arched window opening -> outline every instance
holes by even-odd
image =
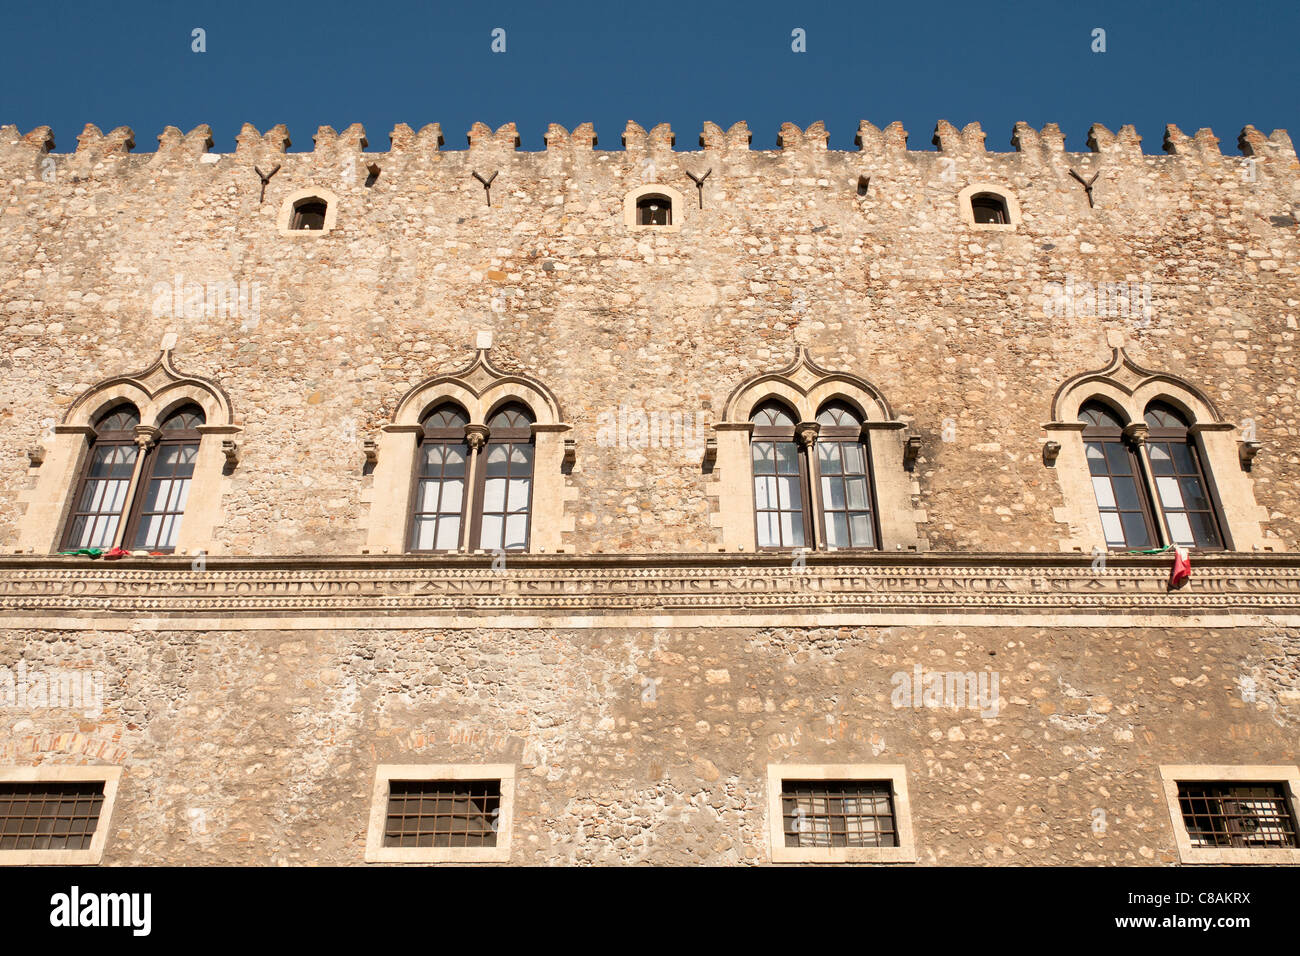
[[[137,505],[127,536],[133,549],[169,552],[174,550],[188,498],[201,438],[198,428],[206,422],[200,406],[190,404],[173,411],[161,424],[156,442],[146,454],[141,479],[142,494],[137,494]]]
[[[138,410],[131,404],[121,404],[107,411],[95,422],[92,442],[85,459],[63,541],[63,549],[108,549],[116,546],[140,450],[135,441],[135,428],[140,424]]]
[[[977,193],[971,197],[971,206],[974,222],[978,224],[1008,224],[1010,220],[1006,202],[1004,198],[994,193]]]
[[[1090,401],[1081,407],[1078,418],[1085,426],[1083,433],[1086,457],[1107,546],[1113,549],[1140,549],[1153,547],[1157,539],[1154,521],[1137,454],[1124,435],[1124,423],[1113,409],[1099,401]]]
[[[638,198],[636,203],[637,215],[636,221],[638,225],[666,226],[672,224],[672,201],[667,197],[660,194],[650,194]]]
[[[755,408],[751,416],[753,427],[751,446],[755,502],[755,515],[758,548],[806,548],[811,537],[807,499],[808,476],[805,456],[801,454],[796,440],[794,412],[777,401],[767,401]]]
[[[528,547],[534,458],[532,429],[535,419],[530,410],[520,403],[512,402],[495,411],[488,420],[486,442],[480,453],[481,461],[478,470],[476,536],[481,549],[491,551],[523,551]]]
[[[819,425],[816,462],[820,493],[822,538],[829,548],[876,548],[877,542],[869,448],[862,434],[862,419],[858,412],[845,402],[835,401],[824,405],[816,418]]]
[[[1197,447],[1189,432],[1189,423],[1181,412],[1166,403],[1156,401],[1148,404],[1144,417],[1148,430],[1146,445],[1157,496],[1170,541],[1180,546],[1216,549],[1224,547],[1216,510]]]
[[[294,203],[290,226],[293,230],[322,230],[325,224],[327,209],[327,201],[317,197],[310,197],[299,200]]]
[[[460,547],[466,500],[465,489],[470,451],[465,430],[470,421],[464,409],[454,403],[445,403],[432,409],[421,421],[423,431],[416,459],[416,481],[409,548],[415,551],[454,551]]]

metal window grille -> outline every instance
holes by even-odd
[[[785,841],[786,847],[898,847],[892,785],[889,781],[799,781],[787,780],[782,783],[782,801]]]
[[[1249,848],[1282,847],[1298,848],[1296,820],[1282,785],[1275,783],[1243,783],[1198,782],[1179,784],[1178,795],[1180,808],[1192,845],[1200,847],[1240,847]]]
[[[500,780],[430,781],[390,781],[388,809],[384,837],[384,847],[496,847],[501,800]]]
[[[104,798],[104,785],[102,781],[81,782],[48,782],[0,783],[0,850],[82,850],[89,849],[97,827]]]

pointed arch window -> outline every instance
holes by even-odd
[[[137,495],[137,506],[127,536],[132,548],[154,551],[174,551],[188,498],[200,443],[200,428],[206,421],[200,406],[189,404],[174,411],[164,419],[157,434],[157,440],[146,454],[140,485],[143,492]]]
[[[476,489],[477,508],[472,533],[480,549],[491,551],[526,550],[529,542],[534,460],[533,427],[535,419],[531,411],[521,403],[511,402],[494,412],[488,419],[486,441],[479,454],[481,458]]]
[[[1141,463],[1134,447],[1125,437],[1125,425],[1118,413],[1100,401],[1089,401],[1080,408],[1079,419],[1084,425],[1083,435],[1086,457],[1107,546],[1114,549],[1138,549],[1154,547],[1156,541],[1155,524],[1141,471]]]
[[[466,430],[470,420],[464,409],[455,403],[445,403],[433,409],[421,422],[423,431],[416,459],[416,484],[409,547],[414,551],[455,551],[461,546],[466,497],[465,491],[470,453]]]
[[[753,472],[757,542],[759,548],[806,548],[811,537],[807,498],[808,476],[806,460],[797,443],[794,412],[780,402],[768,401],[755,408],[751,416],[753,427],[751,446]]]
[[[1157,401],[1148,404],[1144,417],[1148,430],[1146,446],[1157,497],[1170,541],[1177,545],[1207,549],[1222,549],[1223,541],[1217,510],[1197,446],[1189,432],[1189,423],[1182,413],[1167,403]]]
[[[862,419],[859,413],[845,402],[834,401],[823,406],[817,417],[819,427],[816,445],[816,464],[819,481],[822,537],[829,548],[877,548],[877,537],[869,448],[862,434]]]
[[[92,442],[86,456],[64,535],[63,546],[65,550],[87,548],[108,549],[116,546],[136,469],[139,450],[135,440],[135,430],[140,423],[138,410],[131,404],[121,404],[103,413],[94,423]]]

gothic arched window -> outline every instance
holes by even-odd
[[[100,415],[93,425],[94,433],[85,458],[63,540],[64,550],[88,548],[109,549],[117,544],[135,473],[139,450],[135,437],[135,429],[140,423],[138,410],[132,404],[120,404]]]
[[[1125,426],[1117,412],[1099,401],[1089,401],[1081,407],[1078,420],[1084,424],[1083,435],[1086,457],[1107,546],[1111,548],[1143,549],[1154,547],[1156,540],[1155,525],[1137,452],[1124,435]]]
[[[465,427],[470,421],[464,409],[453,403],[445,403],[435,408],[422,419],[423,432],[416,458],[416,481],[409,548],[415,551],[454,551],[460,548],[466,497],[465,488],[470,453]]]
[[[766,401],[755,408],[751,416],[753,427],[751,442],[757,538],[758,548],[804,548],[811,539],[807,501],[808,474],[805,460],[797,443],[794,412],[778,401]]]
[[[127,536],[131,548],[153,551],[174,551],[189,494],[200,442],[199,427],[205,423],[204,413],[198,405],[188,404],[168,414],[157,432],[156,441],[145,455],[135,507]]]
[[[528,545],[534,457],[532,426],[535,420],[530,410],[521,403],[511,402],[498,409],[488,418],[486,442],[479,452],[475,530],[479,548],[490,551],[526,550]]]
[[[1224,547],[1218,516],[1196,444],[1188,432],[1189,424],[1183,414],[1166,403],[1155,401],[1147,406],[1144,417],[1148,428],[1146,446],[1157,497],[1171,544],[1215,550]]]
[[[823,406],[817,417],[819,428],[816,445],[816,461],[820,498],[822,539],[829,548],[877,548],[869,448],[862,434],[861,415],[844,401],[832,401]]]

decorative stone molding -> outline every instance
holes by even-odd
[[[0,556],[0,610],[13,628],[57,620],[60,627],[139,629],[143,618],[157,626],[226,629],[315,627],[496,626],[489,616],[499,614],[507,626],[616,627],[624,614],[666,622],[695,617],[723,627],[723,616],[740,626],[771,625],[778,615],[826,624],[832,614],[922,624],[956,616],[978,626],[1048,617],[1054,626],[1096,627],[1102,618],[1129,626],[1295,626],[1300,623],[1300,556],[1245,555],[1226,552],[1198,555],[1190,582],[1182,590],[1168,591],[1169,557],[1112,555],[1104,567],[1094,567],[1090,555],[892,554],[855,552],[807,552],[803,566],[793,567],[787,554],[592,556],[520,554],[494,569],[492,555],[440,554],[435,565],[424,555],[325,557],[210,557],[197,575],[186,557],[130,557],[108,564],[78,557]]]
[[[738,386],[725,402],[723,420],[714,425],[717,446],[714,485],[719,507],[712,520],[720,528],[724,551],[755,551],[756,543],[752,465],[749,443],[752,426],[749,419],[755,406],[770,398],[778,399],[795,409],[803,431],[816,424],[817,411],[828,401],[841,399],[858,410],[863,419],[863,435],[870,450],[882,551],[922,551],[912,497],[912,482],[905,468],[906,424],[896,418],[882,394],[866,380],[848,373],[832,372],[817,365],[801,345],[793,361],[784,369],[755,376]],[[819,488],[812,488],[814,509],[819,507]]]
[[[1284,551],[1285,543],[1263,530],[1268,510],[1256,503],[1251,476],[1242,469],[1235,425],[1225,420],[1211,399],[1187,381],[1171,374],[1152,371],[1137,364],[1121,347],[1113,347],[1111,360],[1104,368],[1075,375],[1060,386],[1052,399],[1051,420],[1043,426],[1051,443],[1060,443],[1056,471],[1066,505],[1056,511],[1056,520],[1069,525],[1069,536],[1059,541],[1062,551],[1105,549],[1105,541],[1085,454],[1082,423],[1078,421],[1079,408],[1090,399],[1101,399],[1119,410],[1127,421],[1125,436],[1138,443],[1146,439],[1145,411],[1150,401],[1161,400],[1181,411],[1191,423],[1189,433],[1199,444],[1208,483],[1216,491],[1223,513],[1228,546],[1239,551]]]
[[[632,232],[651,231],[666,233],[679,232],[685,219],[687,205],[682,194],[672,187],[654,183],[644,185],[630,191],[625,195],[623,205],[624,224]],[[671,202],[671,223],[666,225],[643,225],[637,223],[637,203],[641,198],[653,195],[663,195]]]
[[[1021,224],[1021,213],[1017,198],[1007,186],[984,182],[977,182],[969,185],[958,194],[958,209],[964,223],[970,228],[977,230],[1006,231],[1013,231]],[[975,223],[971,199],[975,196],[984,193],[990,193],[996,195],[1004,201],[1008,222],[1004,224],[994,223]]]
[[[329,233],[336,227],[339,205],[339,200],[336,194],[326,188],[312,187],[298,190],[290,194],[283,200],[277,216],[276,226],[280,236],[299,237],[305,236],[319,237]],[[318,199],[326,203],[326,212],[322,229],[291,229],[292,220],[296,205],[302,201],[314,198]]]
[[[563,473],[566,435],[573,428],[564,422],[559,403],[549,388],[531,377],[503,372],[490,363],[488,347],[477,348],[470,364],[457,372],[433,376],[409,390],[399,402],[390,424],[384,425],[378,438],[372,487],[366,499],[370,502],[366,550],[372,554],[395,554],[405,552],[416,454],[422,432],[421,419],[428,410],[444,400],[455,401],[467,411],[466,442],[480,448],[488,433],[486,423],[496,408],[510,401],[520,401],[531,409],[536,419],[532,429],[535,452],[529,542],[529,552],[556,551],[562,547],[564,533],[574,531],[575,518],[565,514],[565,502],[576,497],[576,490],[569,488]],[[472,487],[472,477],[467,477],[467,486]]]
[[[34,488],[26,495],[27,509],[21,522],[17,547],[20,551],[43,553],[56,551],[86,454],[94,434],[92,424],[102,412],[121,402],[131,402],[141,414],[136,440],[150,443],[157,432],[156,425],[181,404],[195,403],[203,409],[206,423],[198,428],[201,437],[190,490],[176,545],[177,553],[197,552],[220,553],[213,534],[223,521],[221,503],[226,481],[222,471],[227,459],[224,446],[243,430],[235,424],[230,398],[220,385],[208,379],[182,374],[172,364],[172,348],[164,348],[154,363],[142,372],[106,379],[80,395],[68,408],[61,423],[54,428],[54,439]]]

